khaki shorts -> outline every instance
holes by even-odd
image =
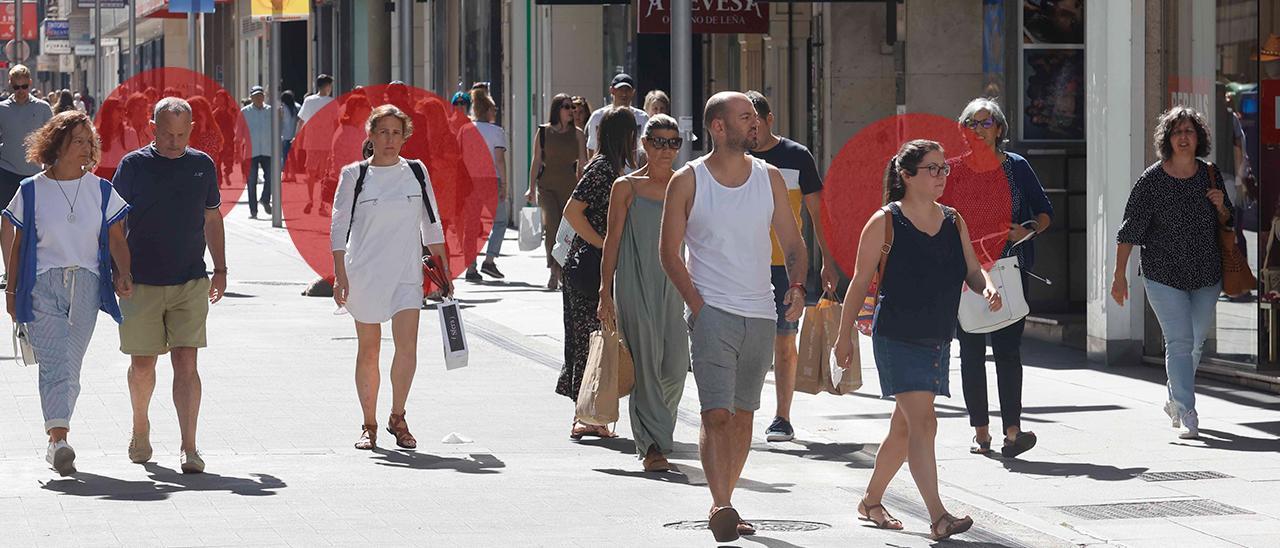
[[[134,284],[132,297],[119,300],[124,320],[119,329],[122,353],[133,356],[158,356],[166,353],[172,348],[186,347],[195,348],[206,348],[206,323],[209,306],[208,295],[210,280],[202,277],[180,285],[162,286]]]

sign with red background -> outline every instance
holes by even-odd
[[[24,40],[36,40],[39,36],[39,27],[37,19],[37,5],[33,2],[22,4],[23,22],[22,32]],[[0,4],[0,40],[14,40],[15,26],[15,7],[12,1]]]
[[[692,32],[699,34],[767,33],[769,29],[769,10],[767,1],[745,0],[692,0]],[[663,34],[670,34],[670,0],[640,0],[636,1],[638,29],[638,33]]]

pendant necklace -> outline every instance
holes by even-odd
[[[62,182],[51,178],[55,183],[64,197],[64,200],[69,204],[70,212],[67,217],[68,223],[74,223],[76,220],[76,216],[74,210],[75,203],[78,198],[80,187],[83,181],[83,177],[78,179],[75,194],[73,198],[68,198],[66,195],[65,190],[62,189],[61,183]]]

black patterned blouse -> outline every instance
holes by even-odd
[[[588,164],[581,179],[573,190],[571,197],[587,205],[584,211],[585,216],[595,231],[602,236],[606,235],[608,210],[612,185],[618,177],[617,171],[613,167],[603,156],[597,155]],[[569,256],[575,256],[583,246],[591,245],[579,236],[575,236],[571,244]]]
[[[1211,182],[1207,163],[1197,160],[1198,170],[1190,179],[1178,179],[1168,174],[1158,162],[1146,169],[1131,191],[1117,241],[1141,247],[1141,274],[1148,279],[1181,290],[1190,291],[1218,284],[1222,278],[1220,253],[1217,239],[1218,213],[1205,195],[1210,188],[1224,189],[1220,172]],[[1224,193],[1224,205],[1229,212],[1234,208]]]

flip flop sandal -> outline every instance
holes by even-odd
[[[989,438],[986,442],[978,441],[976,436],[972,439],[975,445],[971,446],[970,451],[971,454],[981,454],[983,455],[991,453],[991,446],[992,440]]]
[[[902,522],[891,515],[884,506],[880,504],[872,505],[867,505],[864,498],[858,505],[859,520],[868,521],[876,525],[877,529],[896,530],[902,530],[903,526]],[[882,512],[884,519],[878,521],[871,517],[871,512],[878,508]]]
[[[1006,458],[1014,458],[1031,449],[1036,445],[1037,437],[1033,432],[1023,431],[1018,433],[1014,440],[1011,442],[1006,438],[1001,450],[1002,456]]]
[[[744,520],[739,519],[737,526],[737,531],[740,536],[751,536],[756,534],[756,529],[755,525]]]
[[[570,437],[573,440],[580,440],[585,436],[591,434],[594,429],[594,427],[590,425],[580,424],[575,422],[572,427]]]
[[[973,524],[973,520],[968,516],[962,518],[958,518],[948,513],[940,517],[931,527],[931,539],[936,541],[946,539],[954,535],[963,533],[969,530]],[[946,521],[946,527],[939,532],[938,525]]]
[[[726,506],[714,509],[709,518],[709,527],[712,532],[714,537],[717,542],[728,542],[736,540],[741,537],[738,531],[738,524],[741,519],[739,514],[734,508]]]

